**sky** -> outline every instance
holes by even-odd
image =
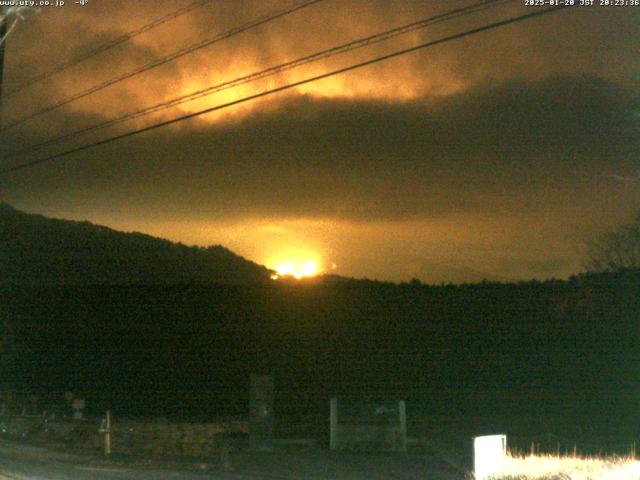
[[[0,176],[0,199],[22,210],[54,217],[89,221],[125,231],[138,231],[192,245],[220,244],[271,269],[290,262],[316,262],[321,272],[391,281],[419,279],[426,283],[529,280],[566,277],[584,270],[585,248],[591,239],[636,215],[640,197],[640,7],[578,6],[445,43],[56,159],[36,166]],[[223,40],[1,131],[0,167],[5,168],[224,103],[493,22],[540,9],[518,1],[508,2],[369,46],[321,60],[32,152],[11,156],[16,150],[332,47],[475,3],[471,1],[363,0],[322,0],[295,12]],[[161,0],[90,0],[86,6],[68,4],[25,13],[7,40],[4,72],[2,118],[5,125],[192,45],[297,3],[283,0],[215,0],[10,96],[6,94],[30,79],[192,2]]]

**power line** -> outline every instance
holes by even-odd
[[[30,7],[19,7],[15,6],[9,7],[3,6],[5,7],[0,7],[0,129],[2,125],[3,95],[3,84],[6,42],[8,37],[16,26],[19,20],[23,19],[22,12],[24,10],[30,10]],[[9,19],[10,15],[16,17],[11,25],[9,25]]]
[[[17,24],[18,20],[16,18],[10,26],[8,26],[9,21],[3,18],[0,22],[0,49],[1,47],[4,53],[5,43],[7,38],[11,33]]]
[[[212,86],[133,112],[44,141],[21,149],[4,156],[4,161],[46,146],[56,144],[83,134],[164,110],[168,108],[189,102],[243,84],[277,74],[278,73],[336,55],[374,44],[435,24],[490,8],[494,8],[500,4],[510,3],[516,0],[482,0],[481,2],[457,9],[421,20],[334,47],[231,80]]]
[[[210,0],[198,0],[190,4],[155,20],[137,29],[124,34],[107,43],[92,50],[83,55],[62,63],[47,72],[38,75],[33,77],[16,87],[6,93],[5,98],[11,97],[33,85],[49,78],[67,69],[83,62],[93,57],[127,41],[174,19],[178,17],[186,14],[210,2]]]
[[[116,77],[83,91],[66,98],[43,109],[8,124],[3,127],[0,132],[7,130],[34,118],[59,108],[72,102],[88,96],[115,84],[172,61],[218,42],[236,35],[245,31],[290,14],[324,0],[306,0],[285,9],[275,11],[252,21],[219,34],[212,38],[189,46],[181,49],[169,55],[153,61],[137,69]]]
[[[301,80],[222,104],[151,125],[132,131],[110,137],[88,144],[8,168],[0,170],[0,175],[4,175],[63,157],[99,146],[193,118],[237,105],[280,92],[337,75],[423,49],[497,28],[562,10],[569,7],[562,5],[520,15],[455,34],[397,51],[355,64]]]

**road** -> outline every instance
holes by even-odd
[[[184,462],[176,468],[129,468],[120,464],[113,465],[96,463],[95,459],[54,452],[37,447],[0,440],[0,480],[118,480],[122,479],[145,480],[293,480],[297,479],[314,480],[410,480],[418,478],[429,480],[463,480],[464,475],[431,456],[423,453],[397,454],[355,453],[334,453],[324,450],[293,452],[259,452],[237,451],[232,454],[233,472],[216,471],[215,465]]]
[[[177,479],[194,480],[240,480],[247,477],[235,474],[227,474],[219,472],[195,472],[149,469],[138,469],[109,466],[93,465],[91,459],[74,455],[55,452],[38,447],[0,440],[0,480],[75,480],[79,479],[96,480],[118,480],[122,479],[145,480],[173,480]],[[198,468],[195,463],[192,468]]]
[[[96,480],[123,480],[127,479],[142,480],[167,480],[184,479],[188,480],[223,479],[235,479],[250,478],[239,475],[200,474],[185,472],[150,470],[137,470],[118,468],[95,467],[78,465],[67,465],[50,462],[42,462],[38,463],[3,459],[0,463],[0,480],[75,480],[79,479]]]

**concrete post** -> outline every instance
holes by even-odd
[[[250,448],[260,450],[267,450],[272,448],[273,433],[275,389],[273,376],[267,375],[251,375],[250,406],[250,421],[249,426]]]

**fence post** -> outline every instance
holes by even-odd
[[[337,398],[335,397],[330,399],[330,449],[335,450],[337,446],[337,435],[338,415]]]
[[[105,447],[105,455],[108,455],[107,456],[111,454],[111,417],[110,410],[107,410],[106,415],[106,424]]]
[[[98,431],[104,434],[104,455],[107,456],[111,454],[111,417],[110,410],[107,410],[105,418],[103,420],[101,426]]]
[[[406,440],[407,436],[406,417],[406,405],[404,400],[400,400],[398,403],[399,418],[400,426],[399,432],[400,434],[400,439],[397,440],[395,447],[398,451],[406,452]]]

